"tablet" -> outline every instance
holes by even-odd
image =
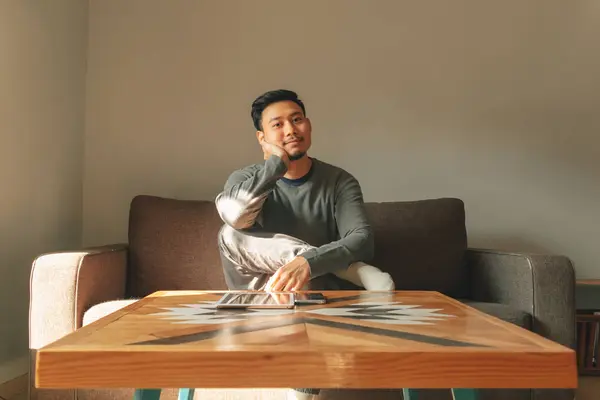
[[[293,308],[295,304],[295,297],[293,293],[268,293],[264,292],[254,293],[241,293],[231,292],[223,295],[220,300],[216,304],[216,308],[260,308],[264,309],[283,308]]]
[[[321,293],[305,293],[299,292],[301,293],[295,293],[295,303],[298,305],[305,305],[322,304],[326,304],[327,300],[325,296]]]

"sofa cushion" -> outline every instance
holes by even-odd
[[[509,322],[526,329],[531,330],[532,326],[532,318],[531,314],[519,310],[507,305],[496,303],[481,302],[461,299],[460,301],[467,305],[472,307],[482,312],[500,319],[504,321]]]
[[[152,196],[140,195],[133,198],[130,209],[129,230],[129,262],[127,282],[127,294],[132,297],[142,297],[158,290],[222,290],[227,289],[224,278],[217,245],[217,235],[222,223],[213,201],[200,201],[169,199]]]
[[[437,291],[453,297],[468,297],[468,273],[465,260],[467,245],[464,204],[460,199],[443,198],[401,202],[367,203],[366,210],[375,235],[375,256],[371,263],[389,273],[394,280],[397,290],[430,290]]]
[[[117,300],[104,302],[93,306],[84,312],[82,326],[87,325],[99,319],[123,308],[129,305],[134,303],[137,299],[130,299],[126,300]]]

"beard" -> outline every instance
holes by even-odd
[[[296,161],[302,158],[306,155],[306,152],[297,152],[299,153],[292,154],[288,154],[290,161]]]

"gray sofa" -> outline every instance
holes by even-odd
[[[30,329],[31,371],[33,375],[37,349],[130,302],[158,290],[197,289],[226,289],[216,243],[217,233],[222,224],[213,202],[169,199],[142,195],[134,198],[130,207],[128,243],[75,251],[41,255],[34,261],[31,276]],[[574,270],[569,259],[562,256],[512,253],[468,248],[464,204],[460,199],[443,198],[408,202],[368,203],[367,209],[375,234],[375,259],[371,262],[393,276],[397,289],[436,290],[460,300],[480,310],[523,327],[564,345],[575,348]],[[130,399],[133,390],[36,390],[31,378],[30,398],[63,400]],[[572,390],[487,390],[482,392],[482,399],[540,399],[570,400],[575,396]],[[400,391],[376,391],[362,392],[326,389],[321,396],[326,399],[401,399]],[[207,398],[255,398],[274,399],[283,398],[281,392],[273,391],[237,393],[225,390],[198,392]],[[422,390],[420,399],[450,399],[449,391]],[[166,395],[175,399],[175,391],[170,390]]]

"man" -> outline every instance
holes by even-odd
[[[367,220],[360,185],[354,177],[342,169],[308,156],[307,152],[311,145],[312,128],[303,103],[294,92],[287,90],[274,90],[261,95],[253,102],[251,113],[258,141],[262,149],[265,162],[238,170],[229,176],[223,192],[216,197],[217,209],[225,224],[219,234],[219,243],[227,285],[232,289],[247,289],[281,291],[301,290],[314,278],[326,276],[321,286],[344,285],[340,282],[334,283],[331,274],[369,290],[393,290],[394,285],[389,274],[364,263],[373,257],[373,234]]]
[[[394,284],[390,275],[364,262],[372,258],[374,250],[373,234],[366,217],[360,185],[352,175],[342,169],[308,156],[307,152],[311,145],[312,128],[303,103],[294,92],[287,90],[274,90],[259,96],[252,104],[251,114],[256,131],[256,136],[264,155],[264,163],[246,167],[232,173],[225,184],[224,191],[217,196],[216,201],[218,212],[225,224],[219,233],[219,247],[228,288],[279,291],[293,291],[308,288],[320,290],[363,287],[368,290],[394,290]],[[298,389],[289,393],[293,399],[311,399],[318,389]]]

